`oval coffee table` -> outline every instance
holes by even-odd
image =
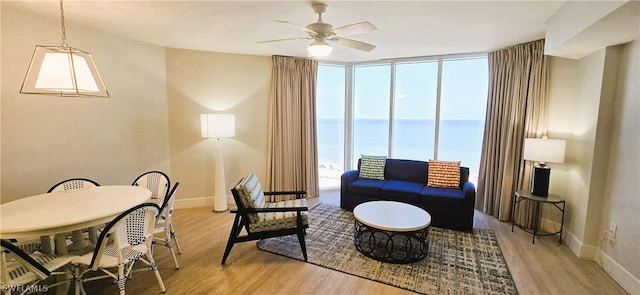
[[[431,216],[425,210],[409,204],[391,201],[372,201],[363,203],[355,207],[353,211],[355,220],[354,244],[359,251],[366,256],[380,261],[392,263],[409,263],[418,261],[424,258],[428,251],[428,228],[431,222]]]

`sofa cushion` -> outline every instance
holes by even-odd
[[[417,183],[405,181],[395,180],[388,180],[382,188],[381,193],[382,198],[391,200],[395,200],[417,204],[419,204],[420,200],[420,195],[424,187],[424,185]]]
[[[367,196],[376,197],[380,197],[381,193],[381,188],[385,185],[385,181],[380,180],[362,179],[357,179],[349,184],[348,190],[349,194],[353,194]]]
[[[359,174],[359,178],[367,179],[371,179],[384,180],[384,173],[386,161],[386,156],[377,156],[361,155],[361,165]]]
[[[463,208],[465,199],[464,191],[456,188],[436,188],[425,186],[421,192],[420,204],[427,206],[447,207],[454,208]]]
[[[460,188],[460,161],[449,161],[429,160],[429,166],[427,180],[427,186],[431,187],[448,188]]]

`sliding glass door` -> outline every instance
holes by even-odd
[[[427,160],[434,157],[435,124],[437,92],[437,86],[438,66],[437,62],[421,62],[417,63],[403,63],[395,65],[395,94],[393,100],[393,121],[391,155],[395,158],[423,160]]]
[[[346,92],[345,83],[345,66],[320,65],[318,72],[316,102],[317,132],[319,171],[319,182],[320,188],[338,187],[340,184],[340,175],[344,172],[345,124],[345,96]]]
[[[353,147],[352,167],[357,167],[357,162],[361,154],[376,155],[385,155],[388,153],[389,141],[389,114],[390,102],[389,98],[390,88],[390,66],[388,65],[375,65],[358,67],[354,67],[353,74]]]

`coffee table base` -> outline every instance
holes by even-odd
[[[428,227],[415,231],[403,232],[387,231],[367,226],[355,219],[354,244],[356,249],[366,256],[376,260],[389,263],[404,264],[416,262],[425,258],[428,251]]]

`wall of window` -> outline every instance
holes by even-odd
[[[357,168],[358,160],[362,154],[373,155],[384,155],[393,158],[424,160],[435,159],[461,161],[462,166],[470,167],[470,179],[476,182],[478,173],[484,126],[488,80],[487,60],[484,56],[441,58],[356,65],[338,65],[320,64],[318,72],[317,97],[318,139],[321,190],[340,186],[339,178],[343,171]]]
[[[319,170],[319,181],[320,189],[340,186],[340,176],[345,170],[344,160],[345,150],[345,122],[346,68],[343,66],[320,65],[317,78],[316,101],[317,139],[318,148]]]

